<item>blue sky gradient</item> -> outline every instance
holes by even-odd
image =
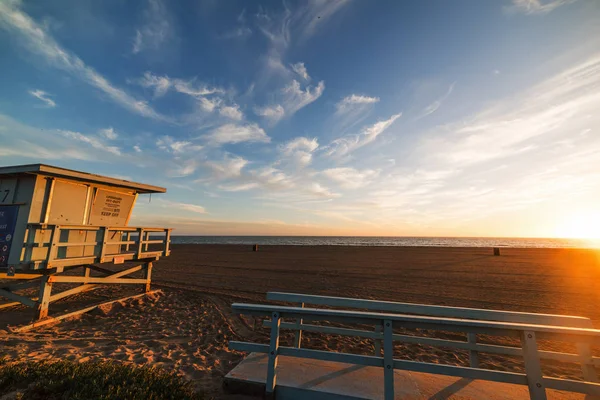
[[[592,0],[548,0],[376,2],[344,0],[283,2],[123,0],[57,2],[0,0],[0,165],[40,162],[164,186],[168,194],[138,201],[132,224],[175,227],[178,234],[382,235],[447,236],[574,236],[570,222],[585,217],[600,224],[600,25],[600,3]]]

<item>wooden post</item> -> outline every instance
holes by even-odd
[[[500,249],[496,247],[495,248],[494,246],[493,251],[494,256],[500,256]]]
[[[253,246],[253,252],[258,252],[258,245],[256,244],[254,245]]]
[[[46,318],[48,315],[48,309],[50,302],[50,298],[52,287],[52,282],[49,282],[50,275],[41,276],[40,289],[37,305],[35,310],[34,319],[38,320]]]
[[[131,231],[128,231],[126,234],[126,240],[127,242],[131,241]],[[125,246],[125,252],[129,252],[130,246],[130,245],[128,242]]]
[[[470,349],[469,351],[469,355],[470,367],[473,368],[479,368],[479,363],[478,352],[475,350]],[[474,346],[476,345],[477,339],[477,335],[474,333],[469,332],[467,335],[468,343],[473,345]]]
[[[580,359],[583,376],[586,381],[591,382],[598,383],[598,378],[592,356],[591,347],[589,343],[578,343],[577,346]]]
[[[525,366],[526,375],[528,383],[530,398],[533,400],[545,400],[547,399],[538,351],[535,332],[531,331],[523,331],[521,334],[521,341]]]
[[[144,277],[146,280],[146,282],[144,286],[144,292],[150,292],[151,288],[151,284],[152,266],[152,262],[147,262],[144,267]]]
[[[89,267],[85,266],[84,265],[83,277],[85,278],[89,278],[90,276],[91,269]],[[86,279],[83,283],[83,284],[87,284],[87,280]]]
[[[303,318],[300,318],[296,319],[296,326],[297,330],[295,332],[294,342],[294,346],[295,348],[299,348],[301,347],[302,333],[301,326],[303,322]],[[300,308],[304,308],[305,304],[304,303],[300,303]]]
[[[393,325],[391,320],[383,320],[384,341],[384,380],[384,396],[385,400],[394,400],[395,396],[394,391],[394,379],[393,356],[394,347],[393,346]]]
[[[143,228],[138,228],[138,236],[137,251],[136,258],[141,258],[141,254],[143,249],[143,240],[144,232]]]
[[[280,315],[276,312],[272,312],[271,329],[271,336],[270,341],[267,373],[266,386],[266,398],[274,399],[276,383],[278,357],[280,322]]]

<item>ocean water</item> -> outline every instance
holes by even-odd
[[[239,244],[250,245],[254,244],[263,245],[325,245],[348,246],[422,246],[445,247],[502,247],[525,248],[600,248],[600,240],[595,241],[580,239],[525,238],[488,238],[440,237],[355,237],[315,236],[172,236],[172,243],[177,244]]]

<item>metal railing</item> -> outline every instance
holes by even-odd
[[[271,393],[275,390],[277,357],[280,355],[379,367],[384,368],[385,399],[394,399],[394,369],[405,370],[524,385],[528,385],[531,399],[546,399],[546,388],[596,395],[600,395],[600,386],[597,382],[595,367],[600,359],[591,355],[591,345],[600,345],[600,330],[580,327],[558,326],[539,323],[540,319],[551,321],[562,320],[584,325],[586,319],[577,317],[531,314],[538,317],[536,323],[451,318],[447,316],[410,315],[404,314],[372,312],[245,304],[232,304],[234,312],[262,317],[270,317],[271,338],[270,345],[231,341],[230,346],[233,350],[267,353],[269,357],[266,386],[266,392]],[[393,346],[396,341],[463,349],[474,351],[522,356],[525,364],[525,373],[499,371],[472,366],[468,367],[394,359]],[[382,342],[383,353],[372,356],[302,349],[296,339],[293,347],[279,346],[280,329],[293,329],[375,339]],[[398,328],[419,329],[446,332],[462,332],[471,335],[482,335],[520,338],[521,347],[498,346],[396,334],[393,330]],[[520,319],[526,317],[528,313],[508,313],[500,311],[470,309],[385,302],[372,302],[371,307],[385,306],[400,309],[413,306],[412,311],[436,313],[446,312],[467,313],[473,317],[490,316],[501,317],[504,313],[508,318]],[[539,358],[549,358],[576,363],[582,366],[585,381],[579,381],[543,376]],[[544,352],[538,350],[537,339],[569,342],[577,344],[579,354]],[[314,321],[338,322],[344,324],[364,324],[382,328],[374,331],[308,324]],[[346,300],[359,301],[355,307],[367,308],[369,300],[335,298],[323,299],[300,297],[296,300],[323,302],[334,299],[338,306],[344,306]],[[269,293],[270,299],[286,297],[281,294]],[[284,318],[295,322],[282,322]]]
[[[126,261],[150,259],[156,259],[170,254],[171,228],[123,227],[106,227],[82,225],[66,225],[28,224],[26,236],[21,258],[20,267],[24,269],[36,269],[55,268],[87,264],[113,262],[118,264]]]

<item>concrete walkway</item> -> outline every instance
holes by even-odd
[[[332,362],[280,356],[277,379],[276,399],[283,399],[383,399],[383,369],[379,368]],[[507,400],[529,399],[529,394],[526,386],[517,385],[397,370],[395,370],[395,399],[474,399]],[[264,393],[267,365],[267,354],[252,353],[230,372],[225,378],[226,390],[235,393],[254,394],[259,395]],[[559,400],[585,399],[585,395],[552,390],[547,390],[548,398]]]

